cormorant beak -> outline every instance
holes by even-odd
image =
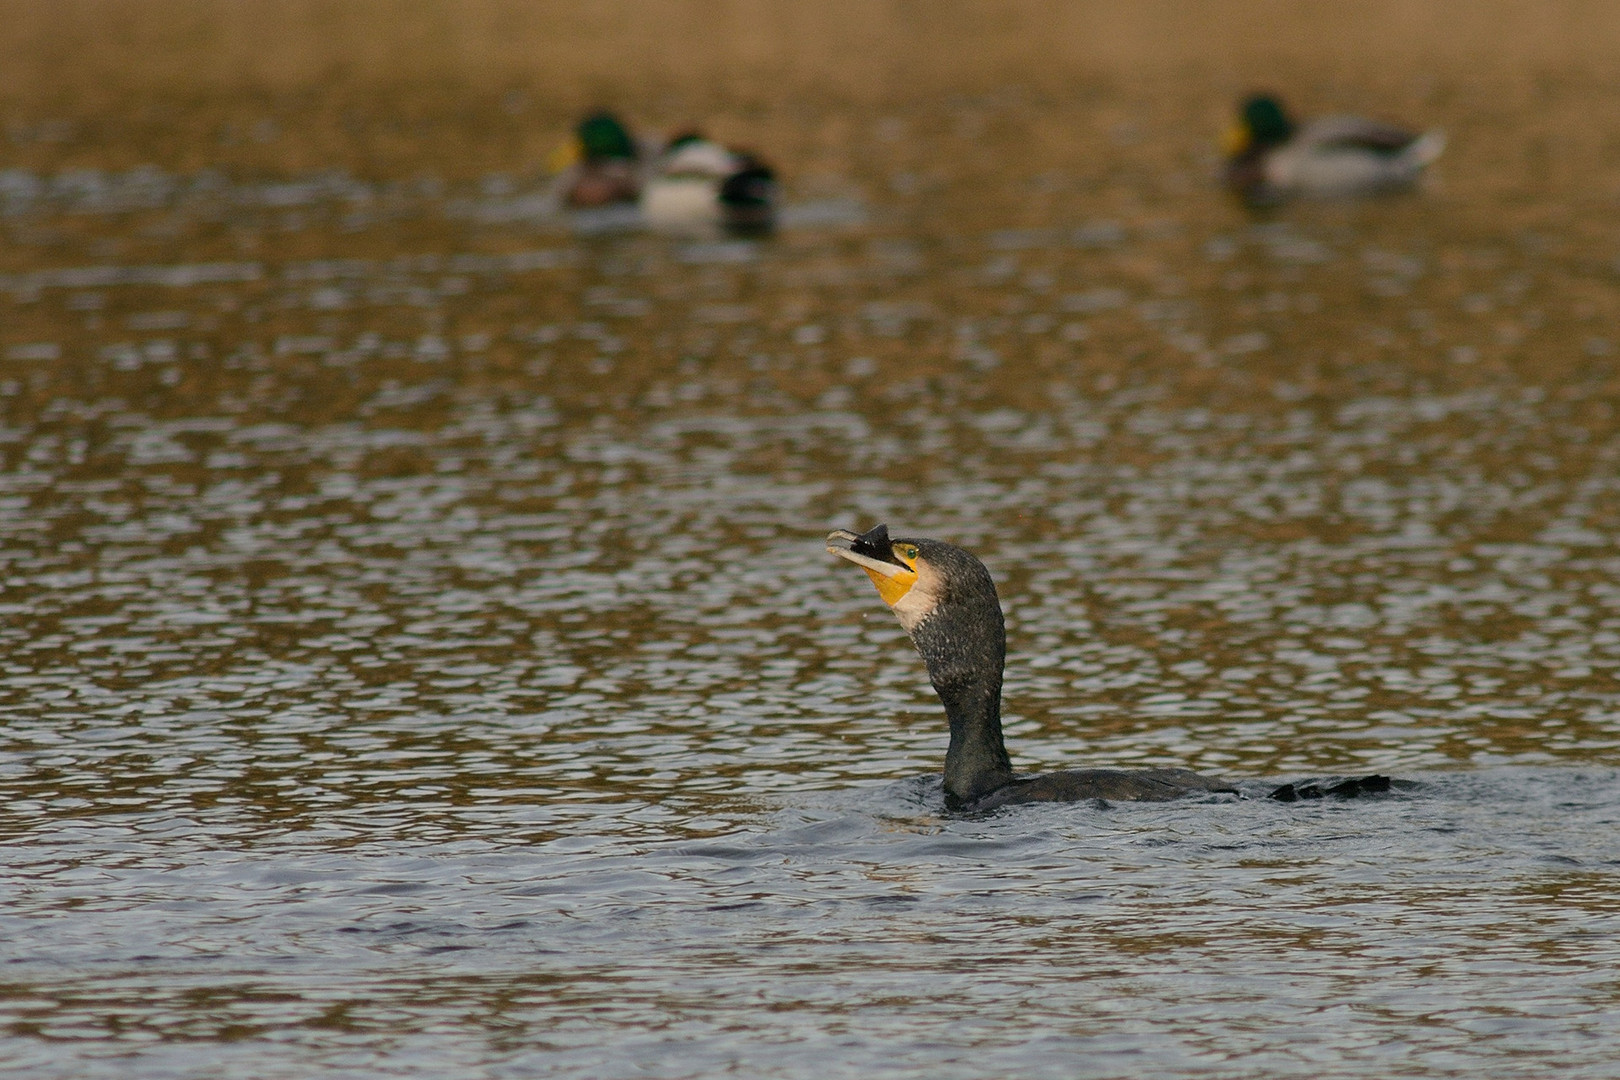
[[[908,562],[897,553],[895,544],[890,541],[886,525],[879,524],[862,535],[846,529],[835,530],[827,538],[827,551],[855,564],[866,571],[886,603],[892,606],[905,596],[919,578],[913,562]]]

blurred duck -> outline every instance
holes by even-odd
[[[1330,198],[1377,194],[1410,187],[1445,148],[1445,134],[1435,129],[1419,135],[1401,128],[1354,116],[1331,116],[1296,125],[1275,98],[1259,94],[1244,101],[1237,124],[1228,133],[1225,148],[1227,155],[1224,177],[1228,187],[1250,204],[1270,204],[1292,197]]]
[[[613,114],[604,111],[594,113],[581,120],[570,139],[557,149],[549,160],[561,202],[570,208],[581,209],[636,202],[641,192],[643,179],[642,159],[646,156],[624,126]]]
[[[774,225],[777,190],[773,171],[748,152],[731,150],[693,132],[672,139],[640,193],[644,221],[655,230],[682,233],[703,233],[721,230],[744,235],[768,232]]]

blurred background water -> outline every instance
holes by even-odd
[[[1617,667],[1620,663],[1620,156],[1619,17],[1601,5],[1077,5],[735,4],[5,3],[0,21],[0,1071],[33,1077],[563,1076],[978,1076],[1611,1075],[1620,1016]],[[975,821],[944,816],[936,783],[946,732],[920,662],[862,577],[823,553],[826,530],[879,522],[974,549],[997,577],[1010,623],[1007,724],[1015,765],[1182,764],[1249,783],[1373,769],[1419,781],[1416,790],[1362,803],[1026,807]],[[558,211],[542,163],[582,111],[599,105],[666,132],[691,123],[764,153],[783,177],[781,229],[765,240],[649,236],[621,216]],[[1451,146],[1423,189],[1399,198],[1245,211],[1218,189],[1216,138],[1242,92],[1276,88],[1308,112],[1359,111],[1447,129]]]

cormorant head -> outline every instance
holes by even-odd
[[[918,538],[890,538],[886,525],[878,525],[862,535],[840,528],[827,537],[827,551],[864,568],[907,632],[914,637],[919,626],[937,613],[951,612],[953,616],[986,627],[993,624],[999,633],[1001,615],[994,585],[982,563],[966,551],[941,541]]]

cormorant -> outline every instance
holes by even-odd
[[[886,525],[880,524],[863,534],[839,528],[827,537],[827,551],[864,568],[920,653],[949,720],[950,738],[944,773],[945,803],[950,810],[976,812],[1016,803],[1091,800],[1162,801],[1197,792],[1238,793],[1231,783],[1180,768],[1085,769],[1022,777],[1014,775],[1001,731],[1000,710],[1005,648],[1004,620],[993,581],[981,561],[963,549],[932,539],[890,538]],[[1389,790],[1388,777],[1371,776],[1318,784],[1284,785],[1270,795],[1283,801]]]

